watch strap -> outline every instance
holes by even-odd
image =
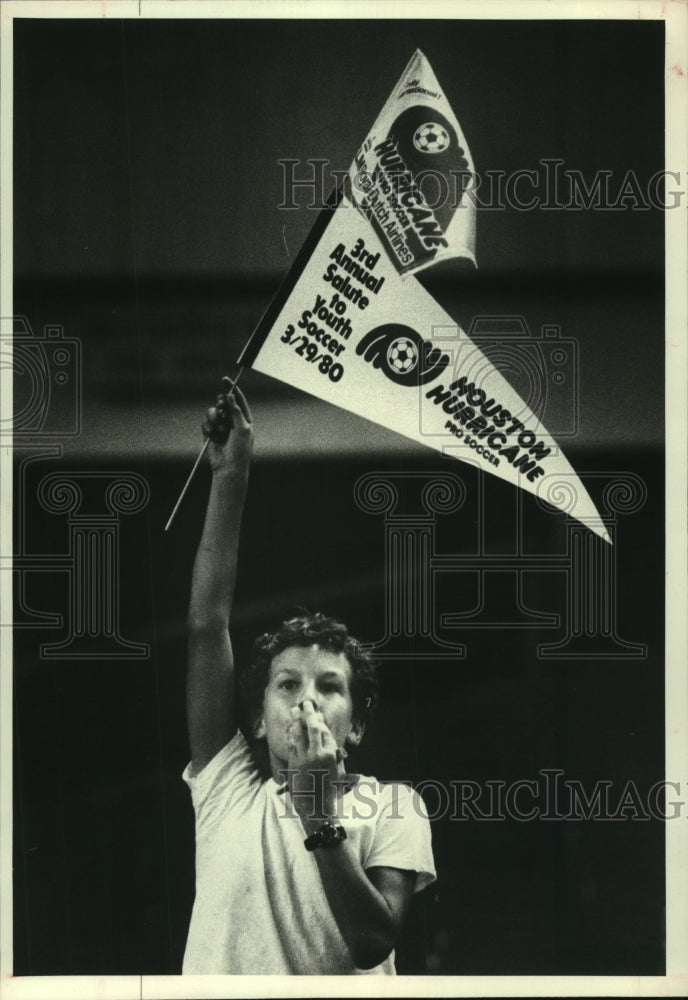
[[[326,820],[318,829],[303,841],[307,851],[311,852],[319,848],[332,848],[347,838],[346,831],[341,825],[337,826],[330,820]]]

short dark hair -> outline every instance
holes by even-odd
[[[264,633],[255,640],[252,664],[240,676],[240,691],[244,700],[251,724],[258,718],[262,709],[264,692],[269,680],[271,663],[275,656],[289,647],[309,647],[313,645],[334,653],[345,653],[352,670],[350,688],[353,706],[353,720],[358,723],[365,723],[370,718],[377,703],[379,686],[375,662],[359,641],[349,633],[346,624],[318,612],[287,619],[275,633]]]

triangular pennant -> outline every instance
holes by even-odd
[[[370,223],[399,273],[413,273],[447,258],[464,257],[475,263],[475,202],[464,195],[474,176],[473,162],[465,137],[428,61],[417,49],[354,159],[349,171],[347,195]]]
[[[610,542],[604,525],[579,478],[539,419],[480,349],[408,271],[417,270],[447,256],[471,255],[474,226],[467,211],[451,217],[442,231],[447,247],[424,247],[405,234],[414,259],[405,266],[380,218],[371,216],[372,201],[356,204],[341,190],[332,194],[328,208],[320,214],[287,276],[242,353],[239,362],[450,456],[463,460],[547,500]],[[395,105],[410,98],[409,86],[441,94],[444,120],[455,123],[453,135],[461,132],[424,57],[418,51],[377,121],[371,137],[389,108],[394,123],[407,111]],[[386,143],[388,129],[385,123],[380,134]],[[368,151],[378,149],[380,142],[369,144]]]
[[[414,278],[401,278],[386,255],[381,242],[344,196],[335,211],[323,211],[289,275],[239,359],[244,364],[442,452],[467,461],[536,495],[544,481],[566,478],[572,490],[566,492],[565,510],[604,538],[607,532],[580,480],[540,421],[483,353]]]

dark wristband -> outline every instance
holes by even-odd
[[[335,826],[331,820],[326,820],[318,830],[305,839],[304,844],[308,851],[313,851],[319,848],[331,848],[347,838],[346,830],[341,826]]]

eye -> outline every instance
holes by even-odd
[[[294,690],[297,686],[297,682],[292,679],[286,678],[279,681],[278,687],[285,690],[290,691]]]
[[[341,693],[342,688],[340,684],[336,682],[325,682],[321,684],[321,690],[326,693]]]

